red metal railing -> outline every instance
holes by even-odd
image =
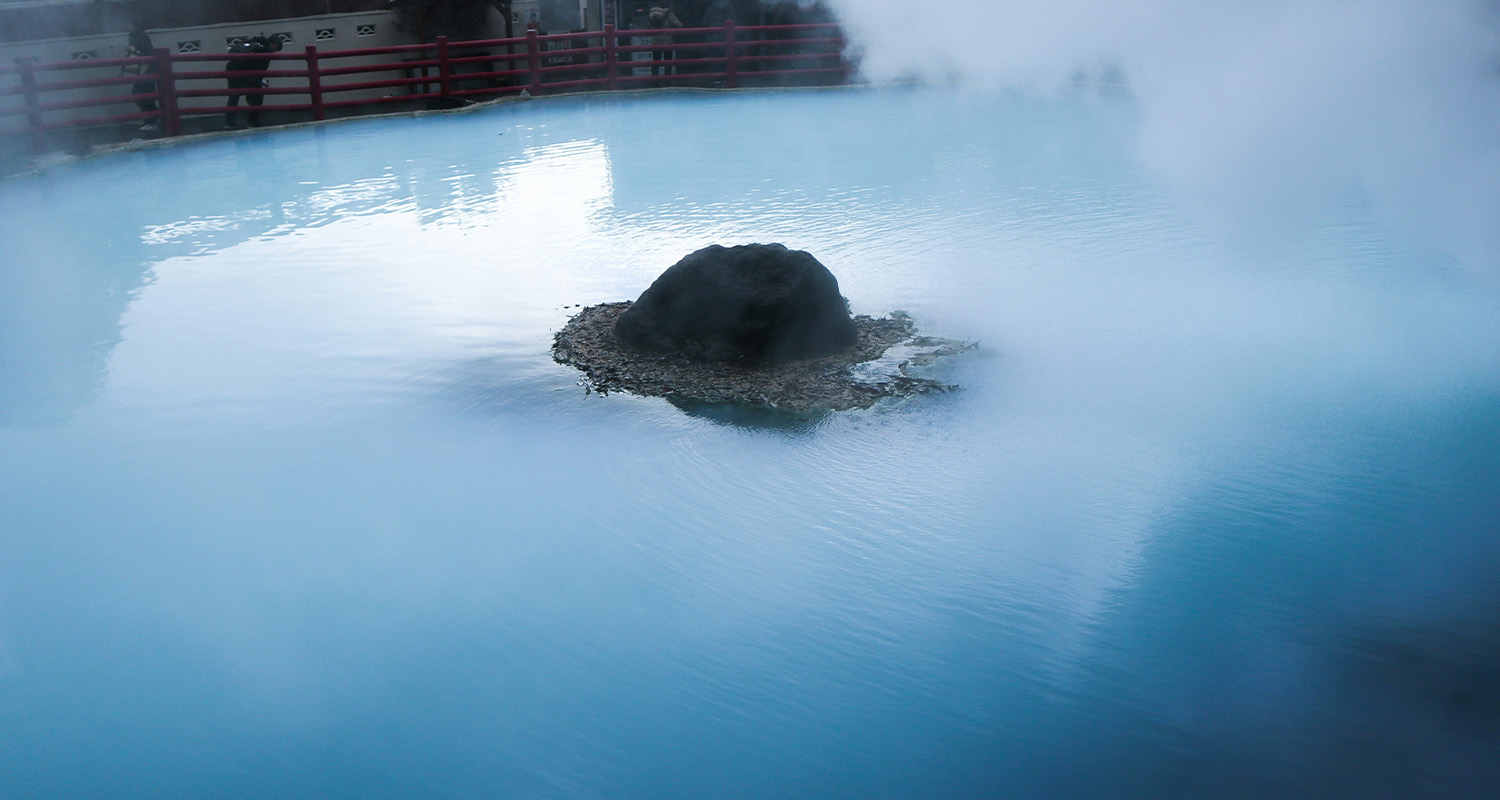
[[[433,43],[321,52],[311,44],[302,51],[255,54],[172,53],[160,47],[150,56],[40,64],[18,59],[15,66],[0,67],[0,133],[29,132],[37,147],[43,147],[47,131],[133,122],[156,122],[167,136],[181,134],[185,118],[252,112],[306,113],[313,120],[324,120],[330,111],[373,110],[392,103],[459,102],[528,92],[532,95],[580,91],[683,85],[738,87],[748,83],[846,82],[851,68],[842,56],[845,42],[837,25],[739,26],[727,21],[723,27],[670,29],[671,44],[650,44],[651,30],[616,30],[611,24],[602,31],[544,35],[532,27],[521,37],[451,43],[442,37]],[[247,58],[271,62],[268,70],[257,72],[204,71],[200,65]],[[123,113],[78,113],[138,101],[153,101],[157,109]],[[116,68],[123,74],[66,80],[69,71]],[[260,108],[231,107],[227,101],[234,95],[262,97]],[[142,83],[155,82],[151,92],[114,94],[112,88]],[[266,79],[260,87],[229,89],[228,78]],[[25,121],[20,128],[4,124],[17,118]],[[665,49],[672,57],[656,60]]]

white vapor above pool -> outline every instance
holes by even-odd
[[[1265,238],[1226,234],[1137,146],[1160,120],[1131,93],[1082,89],[1037,96],[944,88],[592,98],[516,103],[458,115],[352,121],[120,153],[0,185],[0,797],[722,798],[1474,796],[1500,777],[1500,300],[1483,274],[1391,223],[1375,197],[1344,196],[1321,220]],[[552,335],[579,305],[633,298],[677,258],[704,245],[779,240],[827,264],[857,314],[907,309],[925,332],[979,343],[933,373],[963,390],[809,420],[740,420],[651,398],[588,394],[548,355]]]
[[[952,78],[983,86],[1052,90],[1080,77],[1122,81],[1138,99],[1143,119],[1138,145],[1149,167],[1168,177],[1199,218],[1227,234],[1253,240],[1328,223],[1350,197],[1365,199],[1401,236],[1454,253],[1470,268],[1500,277],[1500,12],[1496,0],[1366,0],[1272,0],[1262,2],[1155,0],[963,1],[917,6],[896,0],[832,0],[851,30],[868,75],[878,79],[911,75]]]

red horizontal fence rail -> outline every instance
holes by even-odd
[[[739,26],[727,21],[722,27],[618,30],[608,24],[604,30],[547,35],[532,27],[521,37],[452,43],[441,37],[431,43],[323,52],[310,44],[302,51],[253,54],[172,53],[160,47],[151,56],[51,63],[17,60],[14,66],[0,66],[0,133],[28,133],[35,147],[42,148],[47,131],[128,123],[153,123],[167,135],[181,134],[184,119],[241,113],[306,113],[313,120],[324,120],[330,112],[374,111],[387,104],[420,102],[442,106],[527,92],[531,95],[671,86],[739,86],[846,82],[852,69],[843,56],[845,41],[837,25],[830,23],[775,26]],[[226,62],[247,58],[269,62],[268,70],[257,72],[225,71]],[[231,95],[261,98],[262,106],[249,108],[227,105]],[[121,113],[114,107],[139,101],[155,102],[156,109]],[[265,79],[260,87],[229,89],[229,78]],[[73,71],[119,70],[119,74],[66,78]],[[57,118],[58,112],[98,109],[99,114]],[[150,93],[131,93],[142,81],[155,83]],[[651,38],[665,35],[671,42],[652,43]],[[278,102],[278,98],[306,98],[298,102]],[[12,120],[24,121],[20,128],[5,125]]]

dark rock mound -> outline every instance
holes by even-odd
[[[816,358],[846,350],[855,345],[859,336],[834,275],[810,254],[777,244],[756,244],[730,247],[715,245],[696,251],[666,270],[616,321],[613,333],[628,347],[647,352],[677,354],[704,361],[788,362]]]
[[[958,388],[909,371],[971,348],[973,344],[917,335],[911,318],[899,310],[884,318],[852,317],[834,276],[812,256],[774,243],[732,247],[712,246],[691,254],[663,273],[635,302],[604,303],[579,310],[554,336],[553,359],[581,370],[586,391],[631,393],[664,397],[688,412],[735,424],[803,424],[825,412],[868,407],[882,399]]]

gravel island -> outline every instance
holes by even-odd
[[[702,402],[762,406],[795,413],[865,408],[884,398],[954,390],[955,386],[908,374],[908,369],[972,347],[967,343],[917,336],[914,323],[903,311],[885,317],[853,316],[857,337],[853,347],[822,357],[787,362],[699,360],[682,354],[641,351],[624,345],[615,334],[616,321],[633,303],[628,301],[593,305],[580,311],[555,335],[552,354],[555,361],[581,370],[586,391],[620,392]]]

